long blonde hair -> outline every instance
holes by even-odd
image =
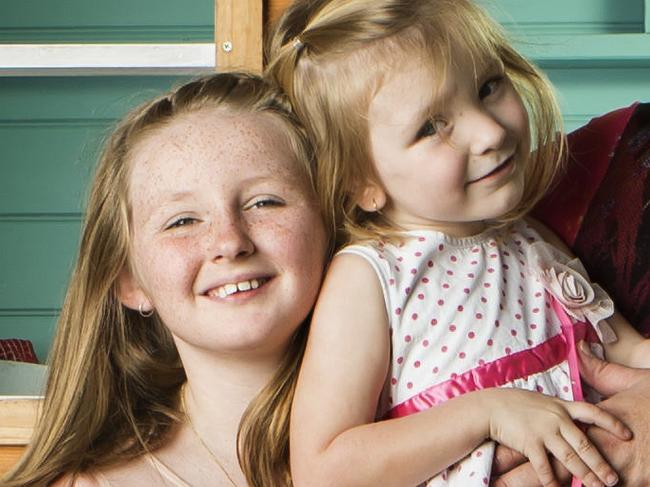
[[[116,290],[118,275],[129,262],[129,209],[126,191],[129,173],[129,160],[132,149],[144,133],[169,122],[179,115],[210,107],[220,108],[233,113],[268,113],[280,122],[288,136],[290,147],[306,178],[311,178],[312,152],[303,132],[282,96],[259,78],[247,74],[223,73],[193,81],[132,111],[118,125],[106,143],[98,164],[90,195],[76,264],[62,309],[50,358],[50,373],[40,419],[27,452],[2,483],[6,487],[46,485],[63,473],[73,474],[125,461],[157,448],[165,442],[172,426],[183,418],[179,408],[179,391],[185,380],[185,374],[170,333],[156,316],[146,319],[121,305]],[[242,418],[238,440],[240,463],[251,486],[291,485],[288,462],[288,432],[289,410],[299,362],[303,352],[306,333],[304,324],[295,334],[283,362],[270,382],[252,402]]]
[[[525,103],[530,119],[533,152],[526,167],[524,195],[519,206],[494,224],[503,224],[527,213],[547,190],[562,163],[564,150],[561,117],[552,88],[544,75],[511,46],[499,25],[470,0],[296,0],[285,12],[271,32],[266,55],[268,63],[266,74],[284,89],[314,142],[318,163],[316,179],[320,199],[339,244],[354,238],[381,238],[395,234],[394,225],[379,213],[366,213],[357,206],[358,190],[369,181],[379,184],[370,153],[367,117],[370,101],[392,69],[400,69],[400,60],[410,57],[432,60],[437,71],[445,73],[452,61],[452,50],[459,48],[477,63],[485,59],[499,59]]]

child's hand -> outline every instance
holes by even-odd
[[[611,414],[591,404],[583,402],[570,402],[533,392],[513,389],[490,389],[482,391],[488,407],[490,437],[499,443],[519,451],[529,459],[543,486],[559,486],[548,458],[547,451],[557,458],[572,474],[581,479],[586,486],[592,487],[617,484],[618,476],[582,431],[576,425],[573,420],[578,420],[584,423],[595,424],[624,440],[630,440],[633,434],[624,424]]]

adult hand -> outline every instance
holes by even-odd
[[[516,451],[502,445],[497,445],[493,462],[491,487],[533,487],[542,486],[532,466],[525,457]],[[553,458],[551,459],[557,481],[563,486],[570,485],[572,477],[568,470],[559,462]]]
[[[650,485],[650,467],[644,464],[644,459],[650,457],[650,370],[634,369],[602,361],[593,356],[586,348],[580,347],[581,372],[584,380],[602,394],[610,397],[598,405],[620,418],[634,433],[634,439],[627,441],[623,441],[597,427],[589,427],[588,435],[619,474],[620,480],[619,485],[637,486]],[[531,465],[520,455],[500,445],[497,449],[493,470],[493,487],[524,487],[540,485]],[[561,483],[570,483],[568,472],[556,463],[556,474]]]
[[[598,404],[622,420],[635,434],[631,441],[622,441],[597,427],[589,427],[588,434],[619,474],[622,485],[635,486],[650,486],[650,466],[646,463],[650,453],[650,370],[630,368],[599,360],[589,352],[588,347],[580,347],[581,370],[583,379],[603,395],[610,398]]]

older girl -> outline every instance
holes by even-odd
[[[279,95],[256,77],[233,74],[219,74],[187,84],[129,113],[106,143],[93,183],[77,263],[62,311],[51,358],[51,369],[42,416],[27,454],[2,484],[7,487],[36,485],[121,486],[165,485],[178,486],[277,486],[290,484],[287,462],[288,415],[297,365],[303,350],[305,321],[318,291],[327,248],[326,237],[310,181],[311,154],[300,129]]]

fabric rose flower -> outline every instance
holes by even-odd
[[[602,342],[607,343],[615,342],[617,338],[615,333],[611,327],[605,320],[614,314],[614,306],[612,301],[604,290],[598,285],[590,282],[585,268],[577,258],[572,259],[546,242],[535,242],[528,249],[528,262],[532,265],[545,289],[560,303],[568,315],[576,321],[588,322],[593,326]]]

